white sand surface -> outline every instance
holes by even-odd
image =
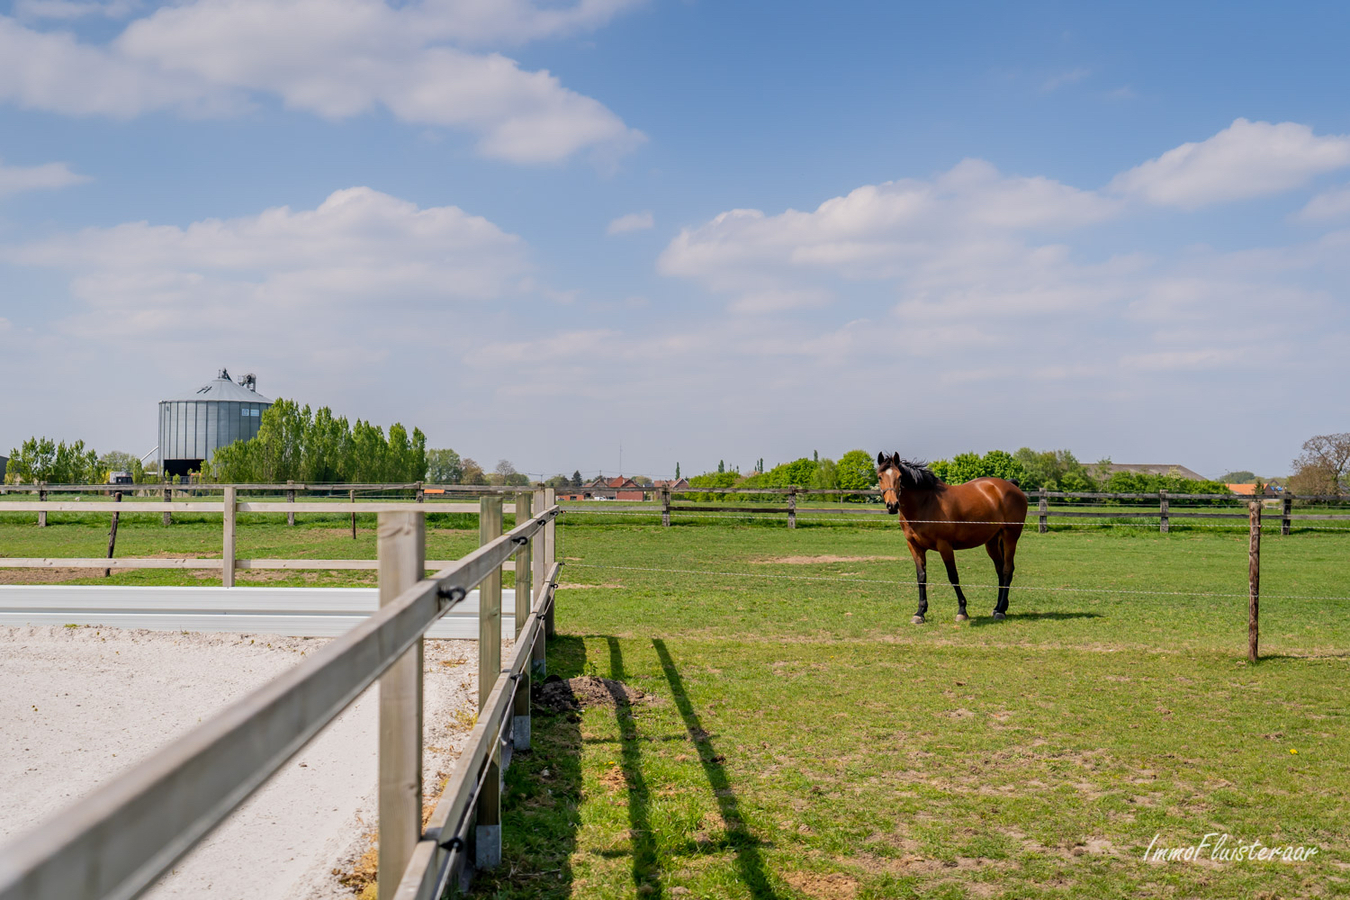
[[[0,627],[0,784],[0,842],[32,827],[325,644],[325,639],[238,634],[191,634],[100,628]],[[243,806],[177,865],[146,896],[156,898],[350,898],[353,892],[339,884],[333,870],[346,867],[366,850],[375,822],[377,692],[373,687],[285,766]],[[476,705],[476,642],[426,641],[424,768],[427,791],[435,791],[452,767],[468,734],[466,725]]]

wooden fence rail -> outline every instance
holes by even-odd
[[[386,511],[379,516],[381,609],[360,625],[64,811],[0,848],[0,900],[88,900],[135,897],[207,834],[370,685],[380,680],[379,861],[380,896],[417,900],[438,899],[451,877],[463,869],[470,841],[477,860],[492,859],[490,816],[484,766],[509,763],[502,750],[528,728],[503,736],[502,723],[520,716],[516,693],[527,690],[534,660],[547,634],[559,566],[553,559],[555,519],[561,511],[543,491],[538,513],[500,536],[486,535],[483,546],[429,578],[423,578],[424,510]],[[532,545],[549,572],[539,581],[506,666],[495,669],[480,658],[479,678],[491,686],[469,740],[427,830],[421,829],[421,640],[428,628],[471,590],[499,573],[503,562]],[[500,631],[493,635],[490,615],[478,650],[500,646]]]
[[[1037,490],[1028,495],[1037,505],[1028,511],[1028,520],[1035,519],[1040,533],[1047,533],[1051,518],[1073,519],[1157,518],[1160,533],[1169,533],[1172,519],[1221,519],[1244,520],[1248,518],[1247,506],[1251,502],[1280,504],[1281,534],[1290,535],[1293,521],[1322,520],[1350,522],[1350,514],[1294,513],[1294,501],[1323,502],[1347,502],[1350,498],[1337,495],[1279,495],[1255,499],[1233,494],[1179,494],[1170,492],[1118,494],[1095,492],[1064,492]],[[795,528],[799,516],[888,515],[887,510],[872,506],[828,507],[799,506],[798,497],[832,495],[879,497],[878,490],[736,489],[695,489],[673,492],[666,488],[649,489],[661,506],[606,506],[602,511],[609,514],[632,513],[660,514],[662,526],[670,527],[673,514],[786,515],[788,529]],[[676,502],[679,496],[700,496],[705,494],[734,496],[741,495],[785,496],[786,506],[741,506],[703,502]],[[1051,509],[1050,499],[1087,500],[1146,501],[1157,505],[1156,511],[1138,506],[1110,511]],[[1179,510],[1172,506],[1174,501],[1200,501],[1234,504],[1232,512],[1211,511],[1214,507],[1202,507],[1207,511]]]
[[[481,514],[483,504],[428,501],[311,502],[307,503],[238,501],[234,486],[227,486],[220,501],[87,501],[21,500],[0,502],[0,511],[38,512],[43,525],[48,512],[112,513],[107,558],[0,557],[0,568],[80,568],[105,569],[152,569],[219,570],[225,587],[232,587],[236,570],[377,570],[378,560],[340,559],[239,559],[235,550],[239,513],[288,514],[292,522],[295,512],[343,514],[370,513],[456,513]],[[187,557],[173,558],[118,558],[114,557],[116,529],[120,516],[133,513],[162,513],[167,517],[172,511],[222,515],[222,555],[220,559]],[[518,521],[529,516],[531,493],[517,493],[512,511]],[[433,570],[451,565],[453,561],[431,560],[425,566]],[[499,510],[503,509],[502,495],[493,495]],[[507,561],[503,569],[513,571],[516,564]]]

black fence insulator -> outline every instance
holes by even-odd
[[[462,587],[456,585],[451,587],[439,587],[437,594],[440,599],[455,603],[459,602],[467,596],[467,591]]]

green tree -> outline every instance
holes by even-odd
[[[991,450],[983,456],[972,452],[958,454],[949,461],[940,460],[929,464],[930,470],[948,484],[959,484],[983,477],[993,477],[1002,478],[1025,486],[1030,480],[1023,466],[1013,455],[1001,450]]]
[[[678,461],[677,461],[675,469],[675,479],[676,481],[680,480],[681,476],[680,471],[680,465]]]
[[[836,465],[837,471],[837,485],[841,490],[867,490],[872,488],[879,482],[871,454],[859,449],[849,451],[842,456]]]
[[[317,483],[332,482],[404,483],[425,480],[427,470],[426,436],[417,428],[410,435],[402,423],[393,423],[387,440],[382,429],[360,419],[350,428],[345,418],[335,417],[327,407],[314,411],[281,398],[262,414],[258,434],[250,441],[240,441],[217,450],[209,464],[202,464],[202,477],[225,482],[278,483],[293,480]]]
[[[100,469],[98,455],[91,449],[86,449],[83,440],[78,440],[69,445],[44,437],[33,437],[11,451],[4,480],[9,483],[34,483],[43,482],[57,484],[99,483],[105,480]]]
[[[811,487],[820,490],[833,490],[839,488],[838,475],[838,466],[836,462],[828,458],[818,459]]]
[[[1224,473],[1217,480],[1224,483],[1231,484],[1255,484],[1259,479],[1253,472],[1245,470]]]
[[[426,481],[438,484],[459,484],[463,473],[463,465],[460,455],[451,448],[427,450],[427,470]]]

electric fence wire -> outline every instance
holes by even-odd
[[[724,578],[729,577],[836,583],[841,584],[876,584],[900,587],[918,587],[918,581],[786,575],[780,574],[647,567],[600,565],[569,561],[567,565],[576,568],[706,576]],[[1208,597],[1223,598],[1249,598],[1248,592],[1159,591],[1107,588],[1079,588],[1026,585],[1020,585],[1020,590],[1073,593]],[[1350,601],[1349,596],[1288,595],[1262,593],[1262,599],[1314,600],[1321,601]],[[989,584],[973,584],[962,582],[957,585],[963,590],[992,589],[1000,586]],[[929,581],[924,585],[931,589],[952,586],[944,581]]]
[[[814,576],[654,567],[603,565],[582,562],[565,555],[564,538],[567,528],[557,527],[555,543],[557,557],[568,567],[582,569],[623,571],[725,578],[741,578],[839,584],[883,585],[900,588],[918,587],[918,580],[844,578],[833,576]],[[1108,588],[1081,588],[1028,585],[1024,583],[1017,590],[1077,594],[1113,594],[1137,596],[1197,597],[1229,599],[1249,599],[1249,592],[1163,591]],[[1350,601],[1350,596],[1329,596],[1262,593],[1263,600]],[[929,581],[924,585],[930,589],[959,587],[963,590],[996,589],[999,585],[959,583],[954,586],[942,581]]]
[[[671,508],[672,521],[677,515],[682,519],[690,518],[743,521],[766,521],[765,517],[771,515],[782,516],[786,513],[687,513]],[[795,517],[823,523],[838,521],[870,522],[877,525],[887,524],[880,514],[864,515],[813,514],[809,511],[798,510]],[[1130,522],[1086,521],[1076,525],[1064,522],[1049,523],[1050,527],[1060,529],[1085,527],[1160,528],[1156,513],[1152,522]],[[1237,521],[1230,524],[1216,523],[1194,523],[1186,521],[1169,521],[1169,530],[1207,528],[1246,532],[1250,528],[1246,523]],[[632,509],[626,510],[608,510],[569,508],[575,515],[646,516],[661,516],[661,508],[649,510]],[[1350,531],[1350,515],[1343,526],[1316,526],[1299,524],[1297,519],[1291,523],[1291,528],[1300,531]],[[959,524],[1010,525],[1017,524],[1028,525],[1035,524],[1036,514],[1031,514],[1025,522],[988,521],[964,522]],[[1277,516],[1263,517],[1261,530],[1283,527]],[[913,524],[950,524],[952,520],[924,520],[910,519]],[[1047,518],[1057,518],[1052,511]]]

